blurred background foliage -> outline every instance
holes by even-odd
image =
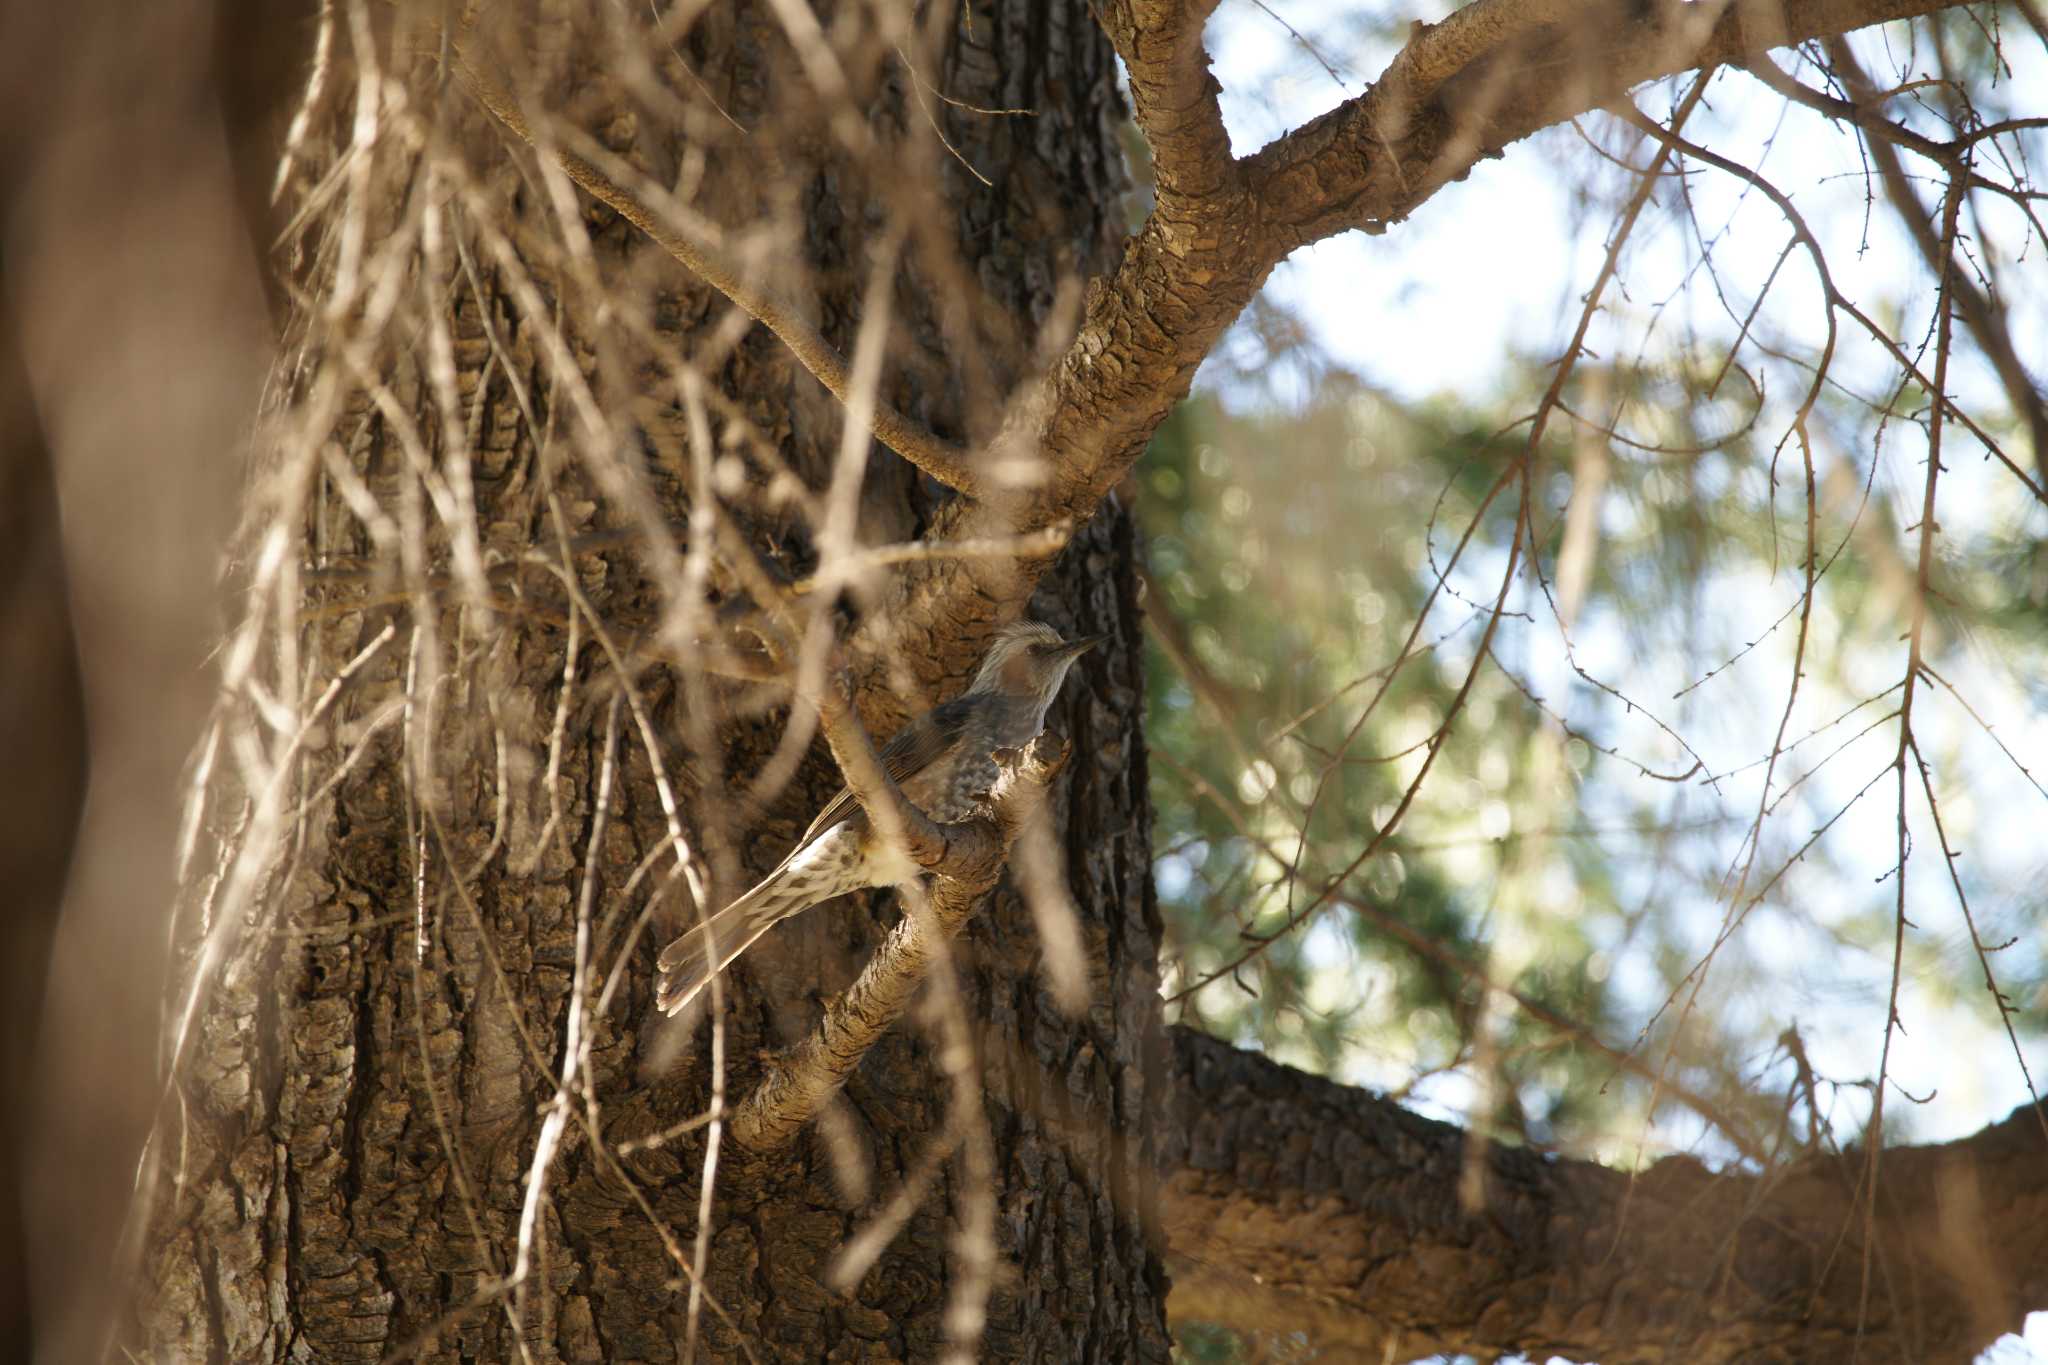
[[[1928,403],[1920,391],[1824,386],[1813,414],[1815,586],[1802,673],[1764,817],[1751,835],[1800,636],[1808,515],[1806,471],[1784,414],[1804,383],[1796,362],[1773,384],[1697,335],[1619,360],[1580,359],[1556,417],[1533,454],[1527,536],[1538,554],[1518,567],[1484,666],[1472,669],[1521,513],[1517,487],[1487,494],[1521,451],[1555,357],[1475,355],[1491,395],[1405,399],[1334,358],[1270,297],[1240,327],[1196,393],[1161,431],[1129,487],[1147,532],[1156,879],[1167,923],[1169,1016],[1310,1070],[1374,1086],[1501,1138],[1630,1162],[1684,1149],[1721,1164],[1740,1152],[1673,1091],[1706,1098],[1774,1157],[1856,1140],[1867,1113],[1896,929],[1892,781]],[[2039,771],[1923,676],[1915,718],[1978,932],[1960,922],[1916,780],[1907,800],[1918,843],[1901,972],[1932,1058],[1969,1058],[1937,1075],[1895,1055],[1890,1075],[1921,1106],[1892,1104],[1885,1121],[1894,1138],[1967,1133],[2026,1097],[1981,960],[1992,962],[2024,1054],[2038,1060],[2048,1017],[2040,918],[2048,875],[2038,844],[1983,816],[1981,797],[2040,805]],[[2048,523],[2017,484],[1948,483],[1927,661],[1998,718],[2039,717],[2048,640]],[[1406,811],[1382,840],[1470,670],[1473,684]],[[2013,413],[1994,405],[1982,420],[2023,450]],[[1914,282],[1904,276],[1890,312],[1907,316]]]
[[[1513,986],[1604,1037],[1621,1027],[1604,988],[1610,965],[1593,934],[1631,919],[1617,892],[1613,861],[1654,829],[1598,830],[1580,816],[1576,790],[1590,754],[1585,742],[1558,747],[1546,715],[1499,670],[1484,670],[1402,824],[1362,867],[1349,866],[1390,820],[1468,670],[1485,618],[1471,598],[1407,640],[1448,550],[1498,472],[1492,434],[1452,404],[1401,406],[1347,374],[1329,372],[1308,411],[1231,413],[1211,394],[1188,403],[1157,439],[1140,476],[1154,626],[1151,706],[1158,887],[1168,914],[1174,994],[1219,971],[1223,978],[1179,1003],[1203,1029],[1307,1067],[1408,1094],[1470,1067],[1486,1049],[1497,1069],[1496,1113],[1465,1114],[1540,1143],[1613,1126],[1624,1090],[1605,1086],[1612,1064],[1517,1009],[1482,1027],[1490,924],[1511,915],[1528,961]],[[1478,526],[1481,543],[1505,545],[1516,514],[1513,499],[1495,499]],[[1333,882],[1331,903],[1294,932],[1279,932]],[[1388,932],[1388,916],[1451,955],[1435,956]],[[1507,875],[1539,892],[1535,901],[1502,884]]]
[[[1947,378],[1977,432],[1948,423],[1929,593],[1915,573],[1932,407],[1919,380],[1935,367],[1936,279],[1886,200],[1857,131],[1723,69],[1683,132],[1788,192],[1838,288],[1890,341],[1829,310],[1786,216],[1758,187],[1692,160],[1666,170],[1622,249],[1530,468],[1523,548],[1487,658],[1399,822],[1387,829],[1472,667],[1523,513],[1518,486],[1487,495],[1517,457],[1653,144],[1605,114],[1536,135],[1385,236],[1338,238],[1284,263],[1209,363],[1126,486],[1148,536],[1149,738],[1169,1017],[1508,1140],[1630,1164],[1675,1151],[1754,1165],[1861,1140],[1882,1071],[1887,1141],[1961,1138],[2025,1101],[2048,1073],[2048,790],[2048,526],[2040,452],[1968,329],[1958,322]],[[1358,92],[1436,7],[1251,2],[1222,4],[1207,33],[1234,148],[1244,154]],[[2028,92],[2048,87],[2048,54],[1996,10],[1870,30],[1849,39],[1899,127],[1937,141],[2031,114]],[[1969,196],[1958,255],[2036,374],[2048,372],[2047,232],[2022,199]],[[1905,931],[1899,910],[1899,713],[1915,604],[1925,602],[1925,661],[1911,718],[1936,807],[1907,770]],[[2027,127],[1980,143],[1979,165],[2030,195],[2044,132]],[[1843,91],[1818,49],[1776,59],[1808,87]],[[1644,113],[1668,119],[1690,76],[1637,92]],[[1923,213],[1938,218],[1942,179],[1915,161]],[[1130,133],[1137,216],[1148,201],[1143,140]],[[1886,1035],[1896,959],[1899,1028]]]
[[[1926,383],[1941,350],[1937,280],[1887,197],[1857,132],[1723,70],[1683,132],[1787,192],[1837,288],[1870,323],[1830,307],[1783,210],[1754,184],[1694,160],[1665,165],[1602,290],[1591,293],[1656,145],[1604,114],[1529,139],[1386,236],[1340,238],[1281,266],[1126,486],[1148,538],[1149,741],[1169,1017],[1492,1137],[1631,1167],[1675,1152],[1754,1169],[1866,1141],[1879,1086],[1886,1142],[1961,1139],[2040,1093],[2048,1062],[2048,519],[2040,458],[2011,390],[1960,320],[1944,370],[1968,425],[1947,421],[1925,593],[1919,561],[1934,413]],[[1221,8],[1209,34],[1235,146],[1244,153],[1350,95],[1399,48],[1409,11],[1256,3]],[[1997,11],[1857,34],[1850,43],[1900,125],[1938,141],[2027,113],[2023,92],[2048,88],[2048,45],[2006,42]],[[2047,232],[2031,207],[2045,133],[2032,126],[1976,145],[2020,198],[1972,193],[1959,219],[1958,270],[1995,303],[2026,366],[2048,374]],[[1311,1360],[1312,1341],[1257,1341],[1185,1322],[1178,1348],[1187,1361]],[[1586,308],[1586,340],[1533,447],[1530,427]],[[1921,214],[1938,225],[1945,184],[1937,168],[1912,164]],[[1983,1358],[2018,1362],[2048,1339],[2047,1314]],[[1811,88],[1843,88],[1815,50],[1780,62]],[[1643,114],[1670,119],[1684,79],[1637,92]],[[1925,661],[1902,717],[1916,618]]]

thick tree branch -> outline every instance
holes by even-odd
[[[1464,59],[1457,70],[1422,90],[1426,98],[1387,80],[1250,157],[1249,176],[1276,229],[1290,239],[1288,250],[1350,227],[1380,228],[1404,218],[1445,184],[1463,177],[1476,162],[1549,125],[1600,107],[1639,84],[1693,68],[1735,62],[1773,48],[1952,7],[1949,0],[1751,0],[1741,3],[1689,3],[1684,0],[1590,0],[1533,28],[1503,23],[1480,30],[1491,44],[1476,44],[1459,14],[1432,28],[1420,26],[1410,46],[1390,69],[1442,70],[1441,48]]]
[[[466,24],[457,28],[456,65],[465,89],[517,138],[552,158],[573,183],[629,221],[678,262],[784,341],[799,363],[843,404],[851,403],[853,383],[849,361],[790,304],[750,280],[745,272],[726,259],[721,245],[709,231],[693,230],[672,213],[664,214],[652,207],[665,197],[657,186],[644,195],[624,186],[593,161],[556,142],[538,142],[519,100],[497,75],[479,48],[472,29]],[[920,423],[875,398],[870,429],[875,438],[940,483],[973,497],[985,489],[969,452],[941,438]]]
[[[1001,770],[990,796],[990,814],[985,818],[929,827],[944,856],[935,862],[924,908],[911,908],[891,932],[851,988],[828,1001],[818,1027],[776,1065],[734,1115],[732,1133],[738,1144],[757,1151],[779,1147],[795,1136],[842,1085],[868,1051],[906,1009],[936,957],[964,925],[983,896],[997,883],[1015,836],[1068,758],[1067,741],[1043,732],[1022,751],[997,751]]]
[[[1280,260],[1302,245],[1353,227],[1383,231],[1487,156],[1545,126],[1603,106],[1641,82],[1698,66],[1739,61],[1773,47],[1951,7],[1953,0],[1745,0],[1732,5],[1664,0],[1478,0],[1437,25],[1422,25],[1376,86],[1242,161],[1231,159],[1200,34],[1214,0],[1107,0],[1100,18],[1131,72],[1134,105],[1156,159],[1159,200],[1109,276],[1092,284],[1080,328],[1035,395],[1015,407],[997,450],[1036,458],[1045,478],[1026,490],[993,486],[970,455],[887,407],[877,407],[873,434],[939,481],[973,496],[942,507],[927,537],[935,542],[1029,535],[1064,519],[1084,522],[1140,455],[1165,414],[1186,395],[1199,366]],[[923,659],[934,676],[972,659],[992,623],[1014,613],[1053,557],[1014,560],[941,560],[905,565],[886,609],[874,613],[853,646],[863,687],[880,679],[886,657]],[[591,161],[557,146],[550,151],[578,185],[625,216],[678,260],[776,332],[835,395],[847,397],[848,364],[806,320],[728,266],[712,242],[669,222]],[[534,141],[517,101],[477,58],[466,30],[457,55],[465,84],[518,137]]]
[[[1152,152],[1156,188],[1161,211],[1171,218],[1178,204],[1200,200],[1219,192],[1236,173],[1219,105],[1220,88],[1210,72],[1202,42],[1202,29],[1217,0],[1111,0],[1099,11],[1102,25],[1126,65],[1136,119]]]
[[[1161,170],[1161,200],[1108,276],[1092,287],[1082,324],[1034,403],[1022,409],[1004,441],[1035,452],[1048,476],[1035,494],[948,507],[931,530],[934,539],[1026,533],[1064,516],[1083,522],[1140,455],[1165,414],[1186,395],[1199,366],[1280,260],[1299,247],[1350,228],[1381,229],[1404,218],[1481,159],[1550,124],[1602,107],[1643,81],[1701,66],[1739,61],[1769,48],[1952,7],[1952,0],[1750,0],[1732,6],[1667,0],[1589,0],[1566,9],[1562,0],[1479,0],[1436,26],[1418,26],[1414,39],[1372,89],[1245,159],[1225,165],[1209,117],[1214,89],[1193,36],[1205,11],[1199,0],[1115,0],[1103,14],[1104,26],[1132,69],[1134,98]],[[894,648],[980,640],[979,632],[1030,593],[1044,563],[910,565],[877,629]],[[879,655],[876,638],[859,647]]]
[[[1374,87],[1384,93],[1381,104],[1423,101],[1456,74],[1538,28],[1572,22],[1580,0],[1474,0],[1434,25],[1418,21],[1411,25],[1410,38]]]
[[[1861,1154],[1808,1158],[1767,1175],[1712,1174],[1690,1158],[1667,1158],[1638,1175],[1489,1144],[1485,1207],[1469,1212],[1458,1201],[1465,1135],[1378,1097],[1307,1075],[1182,1028],[1172,1037],[1178,1087],[1161,1205],[1174,1277],[1174,1315],[1262,1332],[1307,1331],[1324,1359],[1408,1359],[1442,1350],[1622,1362],[1965,1361],[2048,1300],[2048,1161],[2036,1114],[2026,1109],[1960,1143],[1887,1150],[1872,1249],[1886,1289],[1858,1322],[1862,1224]]]

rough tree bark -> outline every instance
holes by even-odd
[[[564,598],[542,574],[508,580],[505,632],[476,660],[450,659],[443,713],[487,710],[509,723],[515,763],[500,769],[489,736],[443,726],[436,827],[414,824],[401,757],[387,734],[305,818],[298,845],[205,1005],[158,1187],[139,1332],[152,1356],[236,1360],[517,1359],[504,1312],[475,1301],[508,1272],[548,1080],[521,1035],[558,1066],[584,847],[603,762],[606,707],[576,699],[558,784],[566,831],[530,869],[514,863],[550,808],[534,782],[565,675]],[[997,1285],[982,1349],[993,1359],[1165,1359],[1164,1285],[1150,1195],[1155,1117],[1164,1112],[1130,519],[1111,505],[1079,532],[1037,599],[1043,620],[1113,637],[1070,681],[1052,720],[1075,744],[1053,804],[1093,969],[1093,1008],[1069,1020],[1042,993],[1032,916],[1007,889],[983,906],[961,955],[998,1162],[998,1256],[1016,1272]],[[732,1321],[705,1313],[704,1346],[718,1360],[923,1359],[937,1352],[952,1263],[950,1173],[853,1293],[827,1294],[823,1266],[941,1129],[948,1091],[918,1030],[902,1028],[867,1058],[839,1104],[833,1136],[867,1169],[844,1174],[816,1128],[767,1156],[723,1144],[707,1286]],[[1031,117],[948,117],[951,140],[995,187],[943,164],[956,220],[944,228],[986,293],[982,399],[1018,381],[1064,281],[1105,269],[1123,232],[1124,164],[1112,134],[1122,114],[1111,55],[1080,0],[1009,0],[963,8],[940,71],[920,74],[955,99]],[[553,1177],[524,1344],[539,1359],[665,1360],[682,1352],[684,1273],[615,1174],[572,1135]],[[545,359],[507,278],[472,240],[482,298],[451,257],[411,267],[450,301],[461,403],[482,402],[473,485],[486,543],[511,558],[549,536],[536,449],[513,390],[524,379],[546,425]],[[760,944],[733,976],[728,1093],[737,1098],[858,968],[895,911],[880,897],[809,916]],[[770,178],[737,156],[711,166],[708,200],[741,225],[775,193],[804,196],[823,332],[850,351],[865,278],[873,171],[823,152]],[[609,1141],[624,1144],[707,1108],[708,1035],[680,1041],[652,1009],[651,957],[642,957],[596,1040],[594,1078]],[[592,63],[599,50],[576,21],[533,28],[525,80],[536,103],[601,129],[610,152],[673,184],[689,130],[615,117],[626,101]],[[835,408],[772,338],[756,332],[733,349],[718,378],[812,487],[829,482],[839,435]],[[724,111],[745,125],[764,120],[802,68],[768,10],[744,5],[707,13],[684,47]],[[916,252],[903,276],[886,397],[942,431],[976,426]],[[530,167],[487,113],[441,80],[432,46],[417,43],[413,69],[389,72],[425,99],[437,89],[510,238],[553,231]],[[591,205],[584,219],[605,279],[652,280],[657,328],[683,354],[704,349],[725,318],[721,302],[615,214]],[[305,646],[328,677],[395,620],[367,577],[311,576]],[[607,410],[638,412],[652,486],[680,540],[688,519],[684,418],[669,389],[600,392]],[[599,876],[609,897],[668,832],[648,764],[628,743]],[[625,1169],[684,1248],[694,1234],[704,1131],[624,1157]],[[332,428],[350,469],[394,512],[407,467],[396,415],[358,393]],[[733,831],[743,876],[766,870],[838,779],[816,753],[788,792]],[[652,591],[630,547],[578,555],[581,591],[621,639],[650,626]],[[931,517],[936,489],[878,447],[862,512],[869,538],[905,539]],[[348,738],[399,694],[409,662],[403,643],[359,670],[326,722]],[[315,567],[371,553],[337,491],[317,496],[300,552]],[[775,748],[781,725],[735,706],[716,734],[725,769],[742,785]],[[401,348],[387,362],[388,396],[430,439],[439,425],[424,357]],[[987,637],[966,631],[921,656],[923,705],[958,690]],[[609,334],[577,279],[542,278],[565,332],[595,354]],[[658,664],[640,676],[680,772],[687,700]],[[600,537],[626,519],[597,489],[565,489],[571,535]],[[885,74],[873,132],[887,144],[918,114],[902,69]],[[314,176],[334,165],[352,132],[346,104],[315,131]],[[301,287],[316,302],[334,281],[314,225]],[[800,567],[813,551],[799,533],[756,527],[768,551]],[[388,232],[400,205],[340,199],[323,218],[361,213]],[[878,724],[919,700],[863,698]],[[585,631],[581,683],[605,668]],[[680,927],[676,903],[663,902],[655,940]],[[594,384],[641,369],[593,364]]]
[[[1507,1353],[1627,1365],[1679,1362],[1966,1362],[2048,1300],[2048,1186],[2042,1180],[2045,1110],[2025,1109],[1962,1142],[1887,1151],[1877,1220],[1866,1229],[1859,1197],[1863,1152],[1800,1160],[1760,1177],[1712,1173],[1692,1158],[1666,1158],[1636,1177],[1595,1165],[1494,1146],[1487,1154],[1484,1209],[1468,1210],[1457,1195],[1467,1159],[1465,1134],[1389,1103],[1178,1028],[1172,1034],[1177,1086],[1162,1192],[1175,1310],[1269,1338],[1304,1332],[1326,1360],[1383,1361],[1454,1351],[1486,1359]]]
[[[977,0],[955,16],[932,85],[957,101],[1031,116],[940,114],[953,145],[992,185],[943,160],[944,233],[984,295],[968,322],[946,315],[914,242],[893,295],[899,321],[881,393],[890,409],[969,449],[997,433],[1054,460],[1059,477],[1030,495],[956,499],[890,453],[871,448],[863,527],[877,538],[993,535],[1079,524],[1058,562],[911,564],[850,654],[873,726],[958,689],[992,623],[1025,603],[1058,626],[1112,634],[1053,715],[1075,744],[1053,816],[1083,922],[1093,1008],[1069,1019],[1041,989],[1034,918],[1006,886],[968,928],[962,959],[995,1149],[999,1274],[981,1351],[989,1360],[1165,1360],[1167,1351],[1161,1168],[1179,1264],[1226,1309],[1243,1277],[1206,1279],[1270,1206],[1300,1200],[1259,1156],[1277,1133],[1334,1156],[1328,1235],[1427,1247],[1414,1274],[1310,1283],[1320,1246],[1277,1251],[1304,1272],[1276,1301],[1381,1324],[1332,1337],[1384,1350],[1389,1324],[1413,1347],[1556,1350],[1610,1360],[1675,1358],[1670,1316],[1522,1314],[1517,1304],[1585,1273],[1599,1236],[1531,1243],[1540,1213],[1428,1240],[1455,1204],[1454,1137],[1164,1034],[1157,1000],[1132,525],[1110,491],[1272,265],[1304,241],[1401,220],[1481,156],[1649,77],[1781,41],[1937,7],[1929,0],[1797,3],[1764,32],[1750,9],[1700,27],[1694,6],[1623,5],[1566,25],[1562,7],[1482,2],[1417,39],[1381,86],[1252,158],[1230,160],[1199,40],[1206,4]],[[536,293],[455,214],[463,250],[421,245],[411,285],[445,301],[459,406],[477,414],[470,477],[501,614],[487,635],[411,618],[373,574],[331,568],[373,556],[347,481],[402,518],[412,430],[440,458],[434,358],[401,344],[374,354],[330,426],[338,461],[295,534],[304,561],[307,675],[333,679],[372,646],[306,742],[309,799],[204,997],[156,1149],[137,1346],[152,1356],[235,1360],[670,1359],[680,1355],[687,1292],[676,1251],[695,1235],[703,1128],[608,1161],[571,1127],[550,1183],[520,1343],[501,1307],[566,1020],[578,901],[590,876],[615,897],[669,830],[647,756],[611,735],[609,663],[585,633],[569,659],[571,598],[521,556],[572,547],[577,589],[620,640],[650,639],[661,609],[628,512],[583,469],[554,466],[535,434],[556,420],[535,306],[559,321],[604,409],[634,414],[648,486],[679,540],[690,523],[687,421],[656,357],[608,323],[590,281],[631,282],[653,298],[652,328],[682,353],[717,352],[717,384],[813,488],[831,479],[840,420],[835,405],[761,329],[721,343],[725,305],[608,201],[582,200],[592,276],[524,256]],[[713,1359],[925,1359],[944,1342],[957,1164],[854,1291],[827,1292],[823,1267],[945,1123],[946,1087],[921,1033],[901,1028],[864,1061],[826,1123],[777,1152],[722,1149],[702,1340]],[[803,202],[818,331],[844,355],[854,350],[873,206],[890,191],[823,133],[774,173],[728,151],[689,171],[731,226],[790,193]],[[882,895],[781,928],[734,975],[727,1093],[742,1095],[857,969],[894,911]],[[522,36],[519,91],[658,184],[678,183],[702,109],[681,98],[668,125],[600,63],[581,6],[545,6]],[[652,1015],[649,951],[596,1024],[592,1082],[608,1141],[625,1145],[705,1110],[709,1041],[678,1037]],[[451,79],[448,45],[413,41],[390,72],[455,137],[510,252],[554,232],[536,156]],[[635,669],[689,795],[766,763],[780,732],[742,693],[694,693],[654,658]],[[737,124],[765,119],[802,62],[765,6],[707,8],[677,52]],[[770,866],[837,778],[817,752],[788,792],[704,835],[723,882]],[[401,197],[362,202],[338,172],[335,193],[302,226],[301,309],[318,312],[336,280],[335,233],[391,228]],[[1157,209],[1126,243],[1114,43],[1159,168]],[[1870,1358],[1949,1357],[2012,1308],[2002,1314],[1863,1323]],[[1842,1337],[1809,1346],[1790,1321],[1738,1308],[1698,1325],[1723,1359],[1773,1340],[1776,1359],[1828,1359]],[[1062,280],[1097,280],[1039,401],[998,411],[1066,310]],[[1404,1215],[1361,1234],[1342,1169],[1394,1170],[1416,1168],[1385,1195]],[[907,72],[886,71],[868,125],[889,146],[919,114]],[[304,153],[312,181],[343,165],[353,130],[345,103],[327,109]],[[800,573],[816,551],[799,529],[761,518],[746,529],[774,562]],[[1572,1218],[1620,1224],[1615,1183],[1581,1171]],[[1804,1243],[1769,1261],[1793,1295],[1821,1274]],[[542,777],[566,668],[575,681],[554,789]],[[1500,1159],[1504,1187],[1541,1191],[1549,1168],[1532,1156]],[[719,705],[709,767],[679,738],[710,700]],[[409,780],[400,731],[436,750],[434,781]],[[424,671],[434,704],[395,720],[395,703]],[[639,882],[660,939],[681,911]],[[279,379],[301,393],[315,382],[293,355]],[[598,804],[610,752],[623,764],[608,807]],[[1433,1265],[1456,1295],[1415,1295]],[[1373,1167],[1368,1133],[1399,1128]],[[1585,80],[1545,81],[1561,54]],[[368,21],[338,39],[341,71]]]

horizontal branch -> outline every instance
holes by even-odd
[[[1771,49],[1953,7],[1953,0],[1591,0],[1562,12],[1555,2],[1529,8],[1545,21],[1534,26],[1500,19],[1481,25],[1466,14],[1521,11],[1509,0],[1478,0],[1437,26],[1420,25],[1388,72],[1426,71],[1430,80],[1383,80],[1359,96],[1277,140],[1249,158],[1249,179],[1286,251],[1353,227],[1379,230],[1404,218],[1446,184],[1464,177],[1478,161],[1541,129],[1601,107],[1644,82],[1699,68],[1736,62]]]
[[[1864,1245],[1859,1153],[1807,1158],[1764,1175],[1711,1173],[1689,1157],[1666,1158],[1637,1175],[1497,1144],[1484,1153],[1483,1207],[1468,1212],[1459,1195],[1468,1167],[1467,1135],[1378,1096],[1296,1071],[1184,1028],[1172,1033],[1176,1088],[1161,1197],[1177,1317],[1277,1335],[1306,1331],[1322,1359],[1406,1360],[1442,1351],[1621,1362],[1964,1362],[2048,1300],[2048,1160],[2038,1116],[2029,1108],[1959,1143],[1887,1150],[1872,1244]],[[1867,1254],[1872,1260],[1868,1312],[1858,1308]]]
[[[777,1062],[758,1088],[734,1113],[732,1134],[740,1145],[760,1152],[785,1145],[812,1119],[907,1007],[946,944],[959,933],[984,895],[997,883],[1015,836],[1068,759],[1068,742],[1042,731],[1024,750],[997,750],[999,774],[992,789],[988,817],[936,826],[908,807],[926,827],[925,838],[936,839],[943,855],[926,864],[933,874],[923,905],[909,908],[850,989],[828,1001],[818,1027]]]
[[[472,29],[461,27],[455,48],[456,64],[465,89],[517,138],[551,157],[574,184],[621,215],[687,269],[777,336],[807,371],[845,405],[853,396],[852,370],[845,357],[791,305],[749,281],[744,272],[725,259],[718,243],[704,234],[688,231],[650,206],[650,200],[620,184],[591,161],[554,142],[543,144],[535,135],[516,96],[496,76],[476,47]],[[938,482],[969,496],[979,496],[985,489],[969,453],[881,401],[878,394],[872,402],[871,435]]]

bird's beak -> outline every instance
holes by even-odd
[[[1079,639],[1065,645],[1064,653],[1070,659],[1076,659],[1087,652],[1110,638],[1107,634],[1097,634]]]

